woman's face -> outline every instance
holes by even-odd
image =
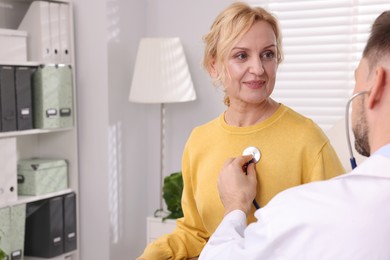
[[[276,37],[272,28],[266,21],[258,21],[250,29],[234,46],[227,60],[226,68],[229,74],[223,83],[226,93],[230,100],[230,106],[236,103],[257,104],[264,102],[271,94],[274,88],[276,77],[276,73],[278,65],[277,56]]]

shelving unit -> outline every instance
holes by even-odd
[[[4,202],[0,201],[0,208],[10,207],[21,204],[25,204],[66,194],[75,192],[76,196],[76,212],[78,249],[50,259],[53,260],[80,260],[79,251],[79,243],[78,192],[78,146],[77,123],[76,91],[75,76],[75,69],[73,19],[73,5],[71,0],[46,0],[43,2],[58,3],[69,5],[68,21],[69,35],[69,50],[70,60],[65,64],[72,66],[73,88],[73,127],[57,129],[33,129],[18,131],[4,132],[0,132],[0,141],[10,138],[16,138],[16,153],[17,160],[35,158],[57,158],[65,159],[68,163],[68,189],[38,196],[18,196],[16,201]],[[0,28],[17,30],[33,1],[34,0],[0,0]],[[25,61],[4,61],[0,60],[0,65],[29,67],[36,67],[43,65],[51,64],[56,62],[31,60]],[[28,256],[24,256],[24,260],[30,260],[49,259]],[[0,155],[4,148],[0,146]]]

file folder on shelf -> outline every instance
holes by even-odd
[[[64,252],[63,229],[63,196],[43,200],[30,203],[27,204],[26,215],[25,244],[25,255],[47,258],[54,257],[60,255]]]
[[[26,208],[26,204],[20,204],[15,206],[0,208],[0,249],[7,255],[6,259],[15,260],[23,259],[24,251],[24,244],[25,224]]]
[[[77,232],[76,205],[76,195],[75,193],[72,193],[64,195],[64,202],[63,206],[64,216],[64,253],[66,253],[77,249]]]
[[[15,72],[16,103],[17,123],[17,130],[25,130],[33,128],[33,121],[32,100],[32,89],[31,84],[32,78],[32,74],[35,68],[29,67],[16,67]]]
[[[64,128],[73,127],[73,92],[72,71],[70,66],[60,65],[46,65],[38,68],[33,77],[33,89],[34,127],[43,129]]]
[[[9,131],[14,131],[17,129],[16,122],[16,111],[15,88],[15,82],[14,67],[10,66],[0,66],[0,98],[1,130],[2,132]]]

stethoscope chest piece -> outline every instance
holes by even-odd
[[[246,175],[247,173],[247,168],[250,163],[256,163],[260,160],[261,154],[259,149],[253,146],[249,146],[243,151],[242,155],[251,155],[254,157],[242,167],[244,171]],[[260,207],[255,198],[253,201],[253,205],[254,205],[256,209],[259,209]]]
[[[253,157],[252,162],[256,163],[260,160],[261,154],[259,149],[253,146],[251,146],[247,147],[243,152],[242,155],[252,155]]]

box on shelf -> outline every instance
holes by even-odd
[[[20,160],[17,165],[18,179],[18,195],[40,195],[63,190],[68,188],[68,168],[66,160],[60,159],[30,159],[26,160]]]
[[[26,31],[7,29],[0,29],[0,62],[23,62],[27,61],[27,33]]]

